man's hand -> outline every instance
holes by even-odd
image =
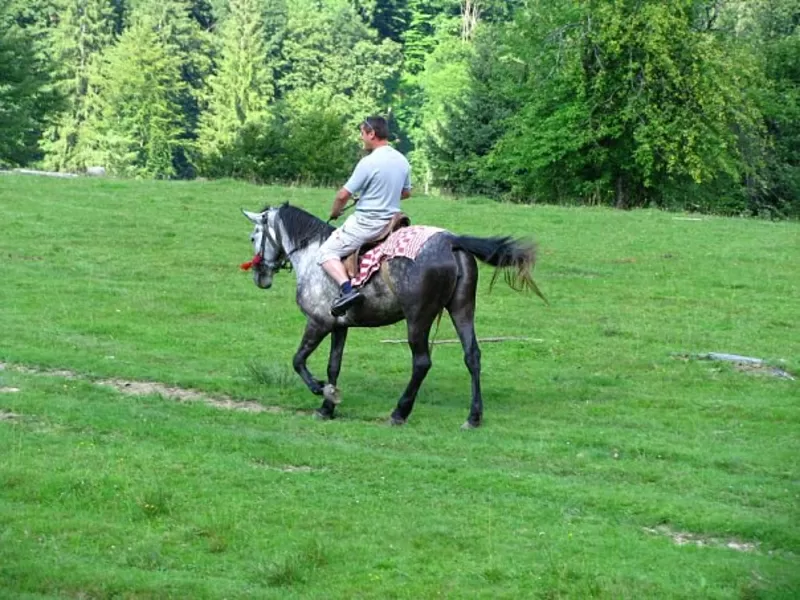
[[[333,203],[330,214],[330,220],[337,220],[343,213],[343,211],[348,199],[351,197],[351,193],[343,187],[339,191],[336,196]]]

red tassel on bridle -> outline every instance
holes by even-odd
[[[256,254],[251,261],[248,261],[240,265],[241,269],[246,271],[259,264],[262,262],[262,257],[260,254]]]

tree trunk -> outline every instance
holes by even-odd
[[[615,208],[624,210],[628,208],[627,187],[625,177],[621,174],[619,174],[616,179],[616,197]]]

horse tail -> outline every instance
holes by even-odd
[[[508,236],[485,238],[466,236],[453,236],[453,250],[462,250],[471,254],[481,261],[497,268],[490,283],[490,292],[499,273],[503,271],[506,282],[513,289],[517,291],[531,290],[546,303],[548,302],[533,279],[532,271],[536,261],[536,248],[533,243],[520,239],[516,240]]]

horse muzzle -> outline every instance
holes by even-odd
[[[272,285],[273,276],[273,272],[269,270],[254,269],[253,279],[256,286],[262,289],[269,289]]]

